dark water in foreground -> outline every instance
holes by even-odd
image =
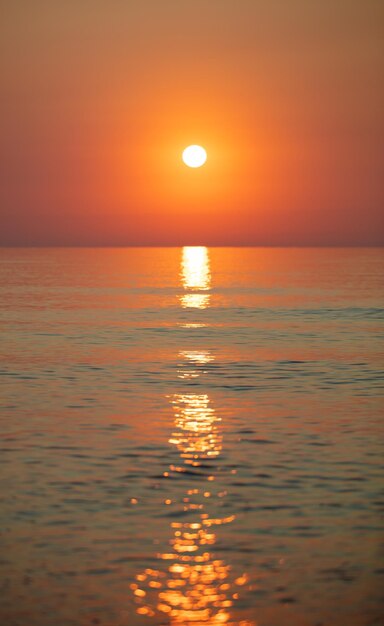
[[[381,625],[384,564],[381,553],[383,497],[381,397],[383,384],[382,302],[383,251],[370,249],[174,249],[37,249],[0,251],[0,268],[2,329],[0,382],[1,404],[1,580],[0,623],[5,626],[129,626],[146,625],[321,626]]]

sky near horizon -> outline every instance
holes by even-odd
[[[2,0],[0,7],[0,64],[2,79],[0,106],[0,245],[382,245],[384,241],[383,109],[384,5],[380,0],[91,0]],[[195,142],[205,147],[209,159],[201,169],[188,169],[181,161],[182,149]]]

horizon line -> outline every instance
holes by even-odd
[[[201,243],[179,244],[157,244],[153,243],[147,244],[142,243],[138,244],[0,244],[0,249],[41,249],[66,248],[71,249],[75,248],[80,249],[92,249],[96,248],[105,249],[147,248],[172,248],[195,247],[220,248],[289,248],[296,249],[319,248],[329,249],[342,248],[384,248],[384,243],[360,244],[266,244],[211,244]]]

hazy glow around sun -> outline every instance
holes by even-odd
[[[198,145],[191,145],[184,149],[182,156],[183,162],[188,166],[192,168],[197,168],[202,166],[206,162],[207,158],[207,154],[204,148]]]

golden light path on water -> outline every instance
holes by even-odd
[[[178,393],[168,396],[174,411],[174,429],[169,441],[178,451],[180,462],[171,464],[164,473],[164,477],[183,476],[188,480],[188,473],[194,472],[192,486],[185,490],[180,503],[180,519],[170,523],[171,533],[168,551],[157,554],[159,561],[164,564],[156,569],[148,568],[136,575],[136,581],[131,584],[139,615],[150,617],[162,615],[167,617],[169,626],[218,626],[222,624],[237,626],[255,626],[254,622],[243,620],[234,622],[231,618],[231,608],[239,596],[238,588],[248,583],[248,576],[244,573],[236,577],[232,575],[230,565],[215,556],[213,550],[217,537],[216,528],[235,521],[235,514],[213,515],[209,513],[209,503],[225,498],[227,490],[215,488],[217,465],[223,446],[221,420],[211,403],[208,393]],[[189,293],[194,290],[209,290],[211,283],[208,250],[202,247],[183,249],[181,267],[182,286],[186,292],[180,297],[181,307],[206,308],[209,304],[209,294]],[[203,367],[215,359],[209,350],[182,350],[177,354],[182,360],[183,367],[178,370],[178,379],[196,378],[206,373]],[[199,296],[193,300],[189,296]]]
[[[214,409],[209,406],[209,399],[207,394],[198,395],[196,394],[186,394],[182,395],[175,395],[172,401],[174,405],[175,413],[175,418],[174,423],[177,430],[173,435],[169,442],[177,446],[180,452],[180,456],[188,464],[199,466],[202,459],[218,456],[222,449],[222,436],[219,429],[220,418],[216,417]]]
[[[213,357],[208,351],[204,351],[180,351],[179,355],[183,360],[181,364],[183,368],[178,370],[178,377],[182,379],[187,379],[198,378],[202,373],[206,373],[206,370],[202,370],[199,366],[203,366],[208,364],[213,361]]]
[[[210,303],[210,295],[206,293],[197,293],[201,291],[209,291],[211,284],[211,279],[208,248],[201,246],[196,247],[184,247],[182,252],[181,275],[182,282],[184,289],[187,293],[180,295],[180,303],[183,308],[198,308],[203,309],[208,307]]]

